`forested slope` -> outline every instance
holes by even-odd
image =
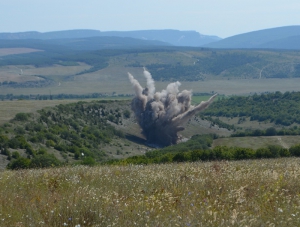
[[[109,154],[103,150],[104,146],[112,142],[113,138],[124,138],[125,134],[121,131],[116,129],[113,125],[122,124],[122,119],[130,117],[130,112],[125,108],[121,109],[115,106],[113,101],[95,101],[91,102],[79,102],[74,104],[60,105],[53,108],[44,109],[40,110],[35,114],[18,113],[14,119],[0,127],[0,147],[1,153],[16,161],[20,158],[24,165],[35,167],[30,164],[40,157],[49,158],[48,154],[55,152],[66,162],[74,160],[91,161],[89,162],[102,161],[108,159]],[[56,163],[58,161],[53,157]],[[41,162],[41,166],[45,165]],[[46,155],[45,157],[40,155]]]
[[[289,126],[294,123],[300,124],[300,92],[287,92],[283,93],[279,92],[265,94],[259,95],[255,94],[255,95],[246,97],[240,96],[233,96],[229,98],[224,98],[216,101],[203,113],[205,116],[230,117],[249,117],[252,121],[256,120],[261,122],[264,121],[268,121],[273,122],[280,125]]]

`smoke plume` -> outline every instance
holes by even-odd
[[[202,101],[199,105],[195,106],[191,105],[191,98],[192,94],[191,91],[185,90],[179,93],[180,82],[170,83],[165,90],[155,93],[155,84],[150,73],[144,69],[144,75],[147,81],[147,87],[143,88],[135,78],[129,73],[128,74],[129,79],[133,87],[135,94],[131,104],[132,109],[145,137],[147,138],[147,143],[165,146],[177,143],[179,139],[178,132],[184,130],[184,125],[192,116],[205,109],[212,103],[217,94],[213,95],[208,101]]]

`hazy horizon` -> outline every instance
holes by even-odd
[[[255,0],[244,2],[236,0],[231,0],[224,2],[214,0],[205,2],[193,0],[187,1],[178,1],[174,2],[169,0],[141,1],[130,0],[128,1],[114,0],[101,2],[91,0],[86,2],[66,0],[62,2],[57,0],[48,1],[32,0],[25,1],[19,0],[14,0],[8,1],[0,0],[0,32],[19,32],[32,31],[45,32],[80,29],[91,29],[103,31],[119,31],[152,30],[172,29],[184,31],[190,30],[199,32],[200,34],[218,36],[222,38],[258,30],[285,26],[300,25],[300,2],[296,0],[290,0],[282,1],[278,0],[272,1],[261,1]]]

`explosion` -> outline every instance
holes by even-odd
[[[212,103],[217,94],[210,97],[208,101],[202,101],[199,105],[195,106],[191,105],[191,100],[192,92],[187,90],[179,91],[180,82],[170,83],[165,90],[155,93],[155,84],[150,73],[144,69],[144,75],[147,81],[147,87],[143,88],[135,78],[129,73],[127,74],[135,92],[135,96],[132,101],[131,107],[140,126],[143,134],[146,138],[148,143],[157,145],[166,146],[177,143],[179,139],[178,132],[184,130],[183,126],[192,116],[205,109]]]

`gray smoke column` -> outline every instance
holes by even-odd
[[[135,92],[135,96],[132,101],[131,107],[135,114],[137,120],[148,143],[165,146],[177,143],[179,139],[178,132],[184,130],[184,124],[193,116],[208,107],[213,101],[217,94],[213,95],[208,101],[202,101],[199,105],[195,106],[191,105],[191,98],[192,94],[191,91],[185,90],[179,93],[180,82],[170,83],[165,90],[155,93],[155,84],[150,73],[144,69],[144,75],[147,81],[147,87],[143,88],[135,78],[129,73],[127,74]]]

